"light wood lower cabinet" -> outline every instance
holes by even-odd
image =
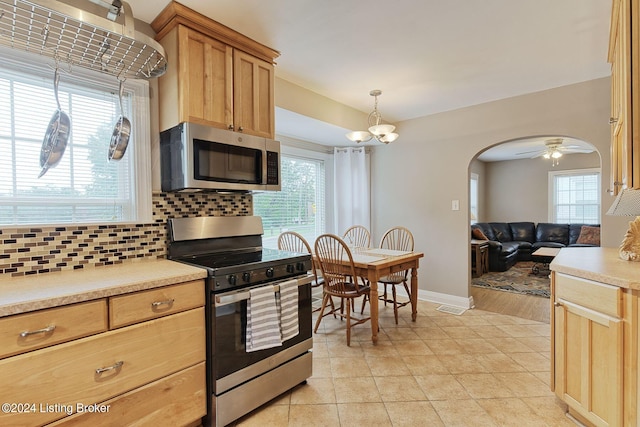
[[[95,303],[44,310],[32,313],[40,323],[65,308],[74,307],[72,313],[77,323],[95,323],[91,320],[97,316],[106,326],[107,312],[95,307],[107,307],[115,313],[109,313],[108,318],[115,322],[109,325],[109,330],[81,338],[14,355],[0,360],[0,402],[14,404],[0,411],[0,426],[40,426],[53,422],[57,425],[73,426],[78,425],[134,425],[173,426],[186,425],[198,420],[206,414],[204,287],[202,280],[115,297],[109,304],[103,299]],[[22,330],[20,314],[0,319],[17,330]],[[161,302],[160,311],[155,310],[154,302]],[[85,307],[85,311],[79,314],[77,307]],[[33,316],[25,316],[26,320],[32,321]]]
[[[635,426],[637,417],[636,398],[637,377],[638,331],[637,296],[634,291],[552,271],[552,301],[554,306],[552,312],[552,387],[559,398],[567,403],[570,413],[583,422],[596,426]]]
[[[107,304],[105,299],[41,310],[34,312],[0,318],[0,359],[6,357],[18,354],[106,331],[108,327],[107,314]]]
[[[110,416],[105,418],[104,413],[94,412],[86,412],[68,417],[49,425],[53,427],[75,427],[90,426],[95,427],[126,426],[130,427],[141,426],[177,426],[184,425],[185,420],[194,420],[200,418],[206,410],[205,364],[203,362],[194,366],[102,403],[102,407],[109,409]],[[116,419],[118,424],[113,424]]]

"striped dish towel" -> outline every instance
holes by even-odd
[[[297,280],[291,280],[280,284],[279,300],[280,324],[281,337],[283,342],[298,335],[299,331],[298,316],[298,285]]]
[[[261,286],[250,290],[250,298],[247,303],[246,350],[248,352],[280,346],[282,345],[280,330],[280,326],[279,315],[276,303],[275,290],[273,286]]]

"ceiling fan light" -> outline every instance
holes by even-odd
[[[557,151],[554,151],[551,155],[552,158],[557,159],[561,157],[562,157],[562,153],[561,152],[556,150]]]
[[[359,143],[369,141],[372,137],[372,136],[369,132],[365,131],[355,131],[346,134],[346,137],[353,142]]]
[[[551,157],[551,154],[548,152],[546,152],[543,154],[543,158],[548,159],[552,158]]]
[[[378,136],[382,137],[393,132],[395,130],[395,126],[386,124],[380,124],[372,126],[368,129],[370,131],[369,132],[376,136]]]
[[[399,136],[397,133],[392,133],[394,132],[385,135],[385,136],[378,138],[379,141],[384,143],[387,144],[396,140]]]

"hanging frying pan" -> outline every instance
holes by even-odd
[[[71,123],[70,118],[61,108],[58,96],[59,72],[57,66],[54,75],[54,92],[57,108],[49,122],[42,144],[40,156],[40,161],[41,171],[37,178],[42,177],[49,169],[56,166],[60,161],[66,148],[71,128]]]
[[[119,99],[120,115],[114,127],[111,138],[108,155],[109,161],[114,160],[119,160],[124,156],[129,140],[131,129],[131,122],[124,116],[124,112],[122,102],[124,87],[124,81],[120,80],[119,87]]]

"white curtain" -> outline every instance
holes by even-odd
[[[370,230],[370,190],[369,167],[369,158],[363,147],[336,148],[334,150],[334,189],[335,201],[334,215],[336,234],[341,235],[349,227],[353,225],[362,225]]]

